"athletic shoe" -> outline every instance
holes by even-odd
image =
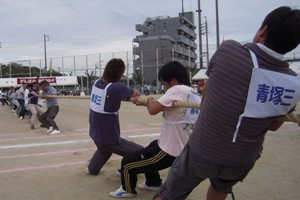
[[[24,120],[23,119],[22,115],[21,117],[19,117],[20,120]]]
[[[90,175],[92,175],[89,170],[88,167],[87,167],[85,171],[85,174]]]
[[[36,128],[35,127],[34,124],[31,124],[30,127],[32,130]]]
[[[157,191],[159,188],[159,186],[147,186],[145,182],[140,184],[136,187],[142,190]]]
[[[53,127],[49,127],[49,129],[47,131],[48,135],[49,134],[53,131]]]
[[[54,135],[62,133],[58,130],[54,130],[48,134],[53,135]]]
[[[130,193],[128,193],[124,190],[123,190],[122,186],[114,192],[112,192],[111,191],[110,196],[117,198],[131,198],[136,197],[136,194]]]

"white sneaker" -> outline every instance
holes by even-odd
[[[112,192],[111,191],[110,196],[117,198],[129,198],[136,197],[136,194],[130,193],[128,193],[124,190],[123,190],[122,186],[114,192]]]
[[[90,175],[91,175],[89,170],[88,167],[87,167],[85,171],[85,174]]]
[[[53,135],[54,135],[62,133],[58,130],[54,130],[48,134]]]
[[[143,190],[156,191],[159,189],[159,186],[147,186],[145,182],[140,184],[136,187]]]
[[[49,129],[47,131],[48,134],[52,132],[53,131],[53,127],[49,127]]]
[[[18,118],[21,120],[24,118],[22,116]]]

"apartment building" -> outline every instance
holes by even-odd
[[[168,17],[170,16],[162,17],[162,16],[146,19],[143,24],[137,24],[135,29],[143,34],[136,36],[133,40],[134,71],[134,73],[143,74],[142,79],[143,84],[151,84],[157,81],[157,74],[161,66],[170,61],[178,61],[185,65],[190,73],[191,77],[196,73],[197,69],[196,61],[197,59],[196,50],[197,46],[195,42],[197,36],[195,32],[196,27],[194,23],[194,12],[185,12],[183,13],[179,13],[178,17]]]

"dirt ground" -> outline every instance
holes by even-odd
[[[97,176],[90,176],[83,173],[89,160],[96,148],[88,134],[88,122],[89,104],[88,100],[80,100],[60,99],[60,111],[56,120],[63,134],[51,136],[46,134],[46,129],[40,128],[38,122],[36,130],[30,130],[29,119],[20,120],[13,114],[7,106],[0,106],[0,200],[99,200],[114,199],[109,197],[109,193],[116,190],[120,185],[120,180],[115,175],[115,171],[120,165],[121,156],[113,155],[104,168],[104,172]],[[300,159],[300,129],[296,124],[286,123],[278,131],[267,134],[263,153],[261,158],[244,182],[239,184],[234,188],[235,198],[239,200],[281,200],[300,199],[300,175],[299,171]],[[127,102],[123,102],[120,112],[121,129],[123,137],[141,144],[146,145],[157,137],[163,118],[159,115],[150,117],[144,107],[139,107]],[[209,184],[206,180],[196,188],[188,198],[190,200],[205,199],[206,191]],[[138,195],[135,199],[139,200],[152,198],[153,192],[138,190]],[[162,179],[166,179],[167,169],[161,172]],[[138,183],[144,181],[144,177],[140,175]]]

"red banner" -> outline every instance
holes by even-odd
[[[25,83],[30,84],[36,82],[40,83],[41,82],[45,80],[49,82],[50,84],[52,83],[56,83],[56,78],[54,77],[46,77],[42,78],[17,78],[17,84],[21,84]]]

